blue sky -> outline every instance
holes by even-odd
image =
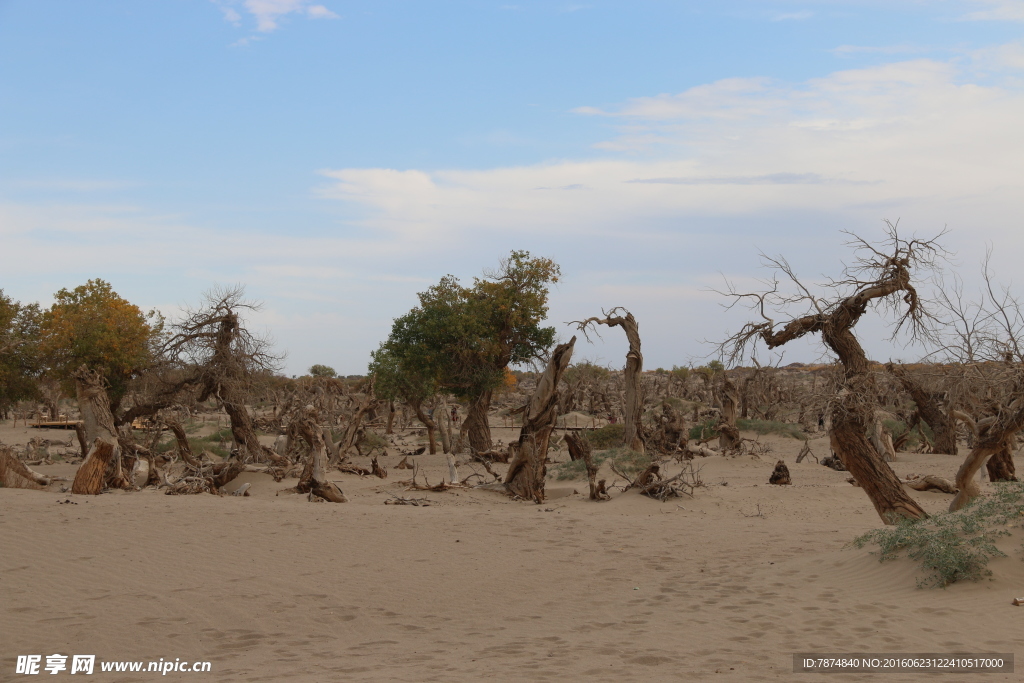
[[[358,374],[394,319],[415,304],[415,294],[449,272],[468,280],[515,248],[553,257],[566,275],[552,294],[551,323],[558,325],[622,304],[640,320],[648,368],[699,361],[712,350],[703,343],[739,326],[743,316],[723,313],[713,292],[723,275],[746,287],[759,275],[758,252],[783,253],[808,277],[834,273],[845,255],[841,228],[876,237],[886,217],[925,235],[949,227],[947,242],[969,282],[987,243],[996,246],[994,267],[1009,280],[1024,249],[1024,2],[1005,0],[850,2],[381,2],[282,0],[0,0],[0,287],[18,300],[48,302],[55,291],[100,276],[138,305],[173,312],[215,284],[242,283],[266,305],[253,324],[269,329],[288,356],[289,375],[318,362]],[[625,344],[612,333],[583,353],[618,366]],[[881,328],[868,324],[864,333],[873,355],[882,359],[913,353],[881,342]],[[786,360],[811,360],[810,347],[790,352]]]

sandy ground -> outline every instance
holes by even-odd
[[[1019,554],[993,561],[994,579],[937,590],[918,590],[914,565],[902,560],[882,565],[868,551],[843,548],[853,537],[880,524],[863,492],[845,482],[847,475],[810,463],[794,464],[799,441],[764,436],[776,451],[764,459],[714,457],[698,460],[706,486],[692,499],[661,503],[626,492],[603,504],[584,500],[585,482],[550,481],[545,505],[516,502],[490,491],[404,492],[408,471],[391,469],[387,481],[337,473],[335,479],[351,500],[348,504],[309,503],[304,496],[275,493],[295,483],[247,473],[236,482],[251,482],[251,497],[167,496],[153,490],[86,497],[50,491],[0,489],[0,680],[13,680],[17,654],[96,654],[100,660],[210,660],[212,673],[167,674],[166,680],[429,681],[689,681],[836,680],[836,674],[793,674],[792,655],[797,652],[1013,652],[1024,644],[1024,610],[1009,603],[1024,592],[1024,565]],[[959,462],[948,456],[902,454],[895,470],[952,476]],[[787,459],[794,485],[774,487],[766,482],[778,456]],[[1020,681],[1020,674],[942,675],[946,681]],[[431,499],[430,507],[383,505],[387,492]],[[442,456],[418,456],[424,472],[436,483],[446,471]],[[948,495],[913,492],[929,512],[946,508]],[[98,673],[94,680],[151,681],[156,674]],[[932,680],[936,674],[884,674],[885,681]],[[75,466],[57,464],[39,470],[71,477]],[[842,681],[877,680],[877,675],[845,674]],[[0,440],[16,442],[19,434],[5,427]],[[497,437],[509,442],[513,430],[497,430]],[[382,460],[390,469],[400,458],[392,454]],[[816,442],[818,456],[828,453],[823,441]]]

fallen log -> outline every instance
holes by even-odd
[[[901,483],[916,491],[938,491],[949,494],[956,494],[958,491],[957,487],[947,479],[933,475],[928,475],[921,477],[909,477]]]
[[[13,455],[13,451],[8,447],[0,447],[0,484],[8,488],[43,489],[52,482],[49,478],[31,469],[25,465]]]

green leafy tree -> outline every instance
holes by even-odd
[[[23,305],[7,296],[0,289],[0,413],[6,417],[8,410],[20,401],[37,399],[39,395],[36,379],[41,369],[39,360],[38,343],[41,312],[38,304]]]
[[[40,335],[40,351],[55,376],[65,382],[70,382],[73,372],[83,365],[102,374],[107,383],[113,413],[127,392],[129,381],[151,365],[154,357],[154,346],[162,332],[163,320],[156,311],[145,314],[136,306],[114,292],[110,284],[100,279],[94,279],[72,290],[62,289],[56,294],[53,306],[43,314]]]
[[[337,377],[337,373],[334,368],[326,365],[316,364],[311,366],[308,371],[310,375],[314,377],[333,378]]]
[[[494,270],[474,279],[472,286],[465,287],[453,276],[446,276],[436,285],[419,294],[420,305],[395,321],[390,337],[380,348],[401,371],[410,373],[419,389],[432,387],[452,393],[470,405],[463,427],[474,450],[484,451],[492,447],[487,417],[493,391],[503,384],[508,366],[527,362],[540,357],[554,343],[555,329],[541,324],[546,317],[549,285],[558,281],[561,268],[550,259],[531,256],[528,251],[514,251]]]

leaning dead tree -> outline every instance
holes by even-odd
[[[237,287],[225,290],[214,290],[207,294],[205,304],[186,312],[185,318],[174,326],[172,335],[166,346],[166,354],[175,360],[197,392],[196,403],[215,398],[229,416],[232,435],[237,446],[239,460],[261,462],[268,461],[290,465],[288,460],[259,443],[254,424],[245,402],[258,375],[277,368],[280,358],[272,353],[270,340],[254,334],[243,325],[239,313],[243,310],[258,310],[258,305],[243,300],[244,289]]]
[[[740,293],[730,286],[726,294],[734,299],[730,307],[740,302],[752,302],[751,308],[760,312],[762,321],[749,323],[722,345],[722,351],[733,363],[741,359],[749,345],[761,340],[770,350],[811,334],[819,334],[823,342],[838,358],[842,368],[839,388],[830,405],[831,426],[830,439],[833,450],[870,499],[884,523],[893,524],[899,518],[921,519],[928,515],[905,491],[899,479],[868,439],[869,427],[875,418],[876,381],[863,348],[852,330],[870,307],[888,310],[895,316],[894,336],[905,328],[913,339],[922,334],[928,315],[913,283],[913,274],[917,269],[932,267],[944,253],[935,240],[903,239],[894,224],[888,223],[888,237],[879,244],[872,244],[854,234],[850,243],[857,255],[854,264],[846,268],[842,278],[825,284],[826,296],[815,294],[800,280],[784,257],[763,257],[766,264],[784,277],[794,288],[793,293],[785,293],[777,275],[767,282],[768,291],[755,293]],[[778,322],[768,314],[786,313],[796,306],[805,307],[805,314]]]
[[[593,317],[572,323],[587,336],[588,330],[597,325],[605,325],[609,327],[622,327],[629,343],[624,374],[625,384],[624,429],[624,446],[641,453],[645,452],[646,440],[642,421],[643,411],[643,394],[640,382],[643,369],[643,357],[641,351],[641,342],[636,321],[632,313],[621,307],[616,307],[605,313],[603,318]]]
[[[550,436],[556,425],[559,404],[558,385],[571,359],[576,339],[574,336],[568,343],[558,345],[553,351],[549,362],[523,415],[523,425],[504,483],[509,492],[524,499],[540,502],[544,501],[547,453]]]

